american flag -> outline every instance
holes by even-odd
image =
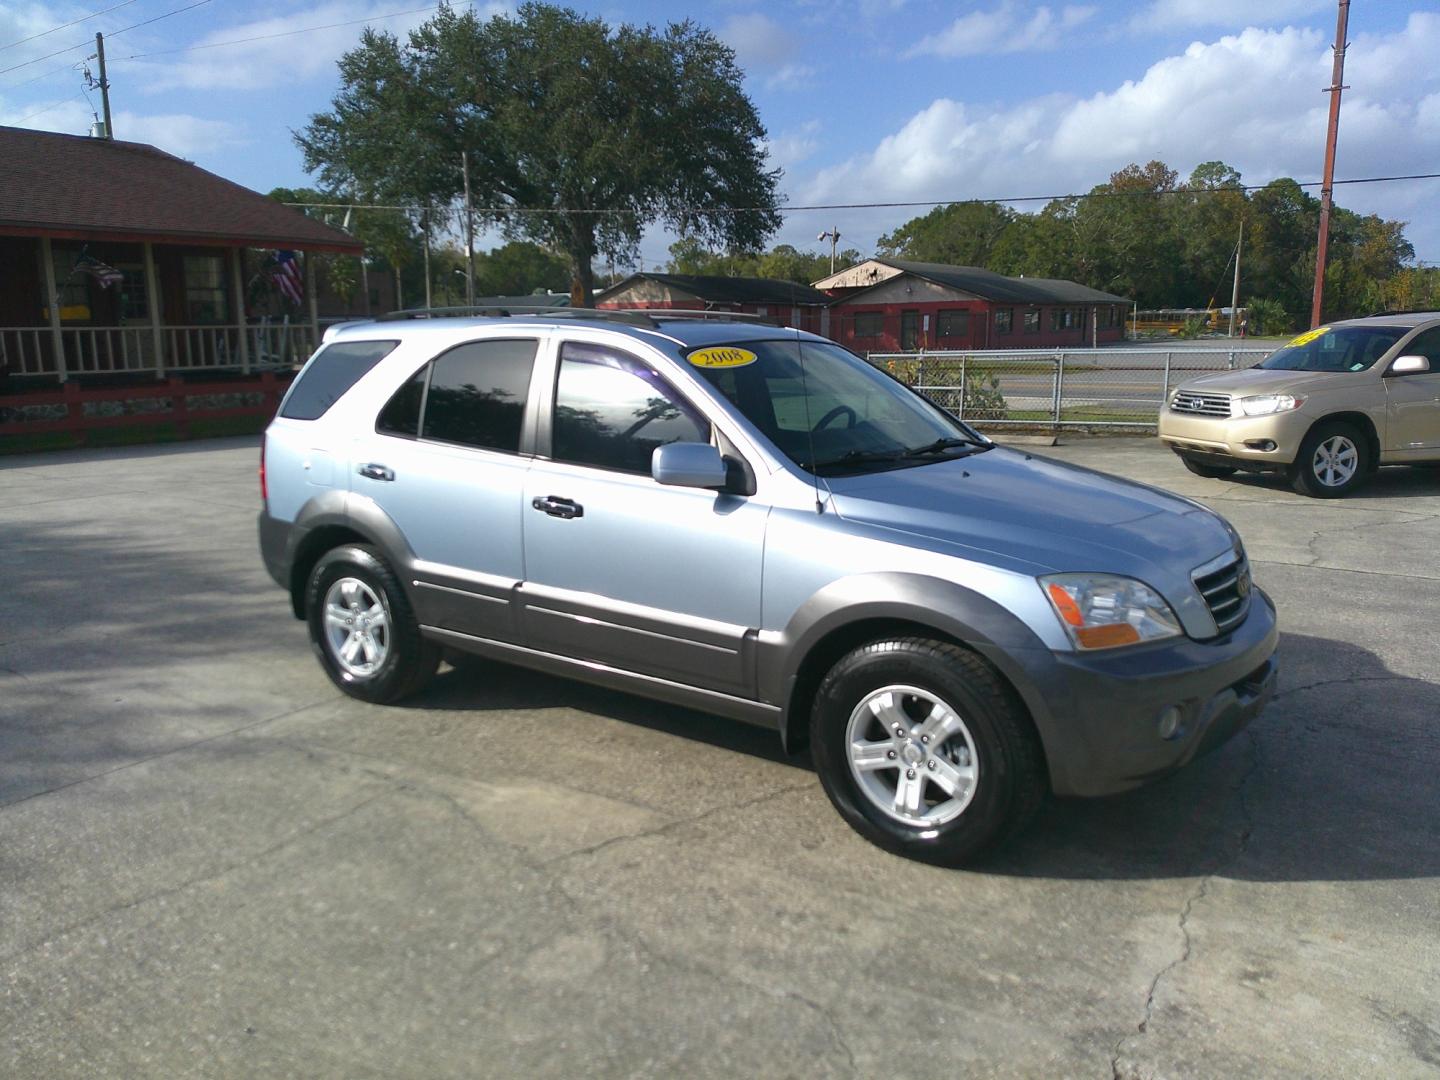
[[[123,273],[114,267],[107,264],[82,251],[75,264],[73,270],[85,273],[94,278],[103,288],[122,283],[124,279]]]
[[[294,250],[277,250],[274,259],[274,265],[271,271],[271,277],[282,294],[297,305],[303,301],[304,295],[303,282]]]

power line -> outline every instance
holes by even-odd
[[[154,23],[173,16],[184,13],[213,2],[213,0],[197,0],[193,3],[130,25],[112,32],[109,36],[113,37]],[[83,41],[16,65],[0,70],[0,74],[5,74],[75,50],[91,46],[93,39]]]
[[[19,126],[34,118],[70,102],[74,100],[80,100],[84,93],[77,93],[64,99],[52,103],[23,117],[16,121],[10,126]]]
[[[1075,199],[1146,197],[1169,195],[1234,193],[1264,190],[1268,183],[1220,188],[1174,188],[1151,191],[1118,191],[1029,196],[909,201],[783,205],[776,207],[735,207],[683,208],[681,212],[687,214],[734,214],[778,211],[782,213],[863,209],[911,208],[992,203],[1005,204],[1061,201]],[[474,207],[474,213],[494,215],[515,214],[563,214],[605,216],[632,215],[637,211],[625,209],[600,209],[503,207]],[[420,212],[430,208],[416,204],[320,203],[289,202],[283,205],[299,208],[326,209],[360,209]],[[1333,181],[1335,186],[1440,179],[1440,173],[1357,178]],[[1321,181],[1297,183],[1300,188],[1321,186]]]
[[[78,71],[79,62],[59,65],[40,74],[15,84],[0,87],[0,90],[11,91],[27,86],[53,76],[58,73]]]
[[[18,40],[5,45],[0,45],[0,51],[15,47],[70,27],[91,19],[133,4],[137,0],[122,0],[122,2],[107,8],[84,15],[69,22],[55,26],[47,30]]]
[[[443,5],[429,5],[429,6],[353,20],[324,24],[287,31],[227,40],[180,48],[131,55],[112,59],[111,63],[130,61],[160,56],[219,48],[292,36],[317,31],[372,23],[377,21],[437,10]]]

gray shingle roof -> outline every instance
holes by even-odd
[[[874,261],[934,282],[971,293],[992,301],[1037,304],[1074,303],[1128,303],[1128,299],[1067,280],[1009,277],[981,268],[880,258]]]
[[[827,305],[834,299],[830,295],[806,285],[773,279],[703,275],[666,274],[645,272],[635,274],[596,295],[597,302],[602,302],[637,280],[649,280],[688,292],[708,302],[726,303],[801,305]]]

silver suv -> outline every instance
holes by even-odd
[[[347,326],[333,333],[296,379],[264,439],[259,533],[265,564],[307,626],[321,665],[344,693],[388,703],[421,690],[449,647],[775,728],[790,750],[808,743],[824,789],[842,816],[868,840],[906,856],[955,865],[1021,829],[1046,795],[1107,795],[1173,770],[1230,737],[1261,710],[1275,686],[1277,626],[1270,600],[1253,585],[1240,539],[1222,518],[1188,499],[996,445],[866,362],[820,336],[730,319],[577,313],[572,316],[402,319]]]

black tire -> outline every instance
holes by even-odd
[[[419,691],[434,675],[441,657],[441,647],[423,638],[406,594],[392,569],[374,548],[363,545],[345,545],[325,553],[313,567],[306,589],[306,613],[311,643],[324,670],[339,689],[353,697],[382,705],[397,702]],[[327,634],[326,598],[334,586],[345,581],[358,582],[382,605],[386,618],[383,634],[383,658],[369,671],[356,670],[357,665],[347,663]]]
[[[1323,421],[1313,426],[1302,441],[1297,456],[1288,473],[1293,489],[1301,494],[1318,498],[1337,498],[1351,493],[1364,483],[1373,466],[1369,441],[1354,425],[1341,421]],[[1327,482],[1325,469],[1317,459],[1322,447],[1341,449],[1342,461],[1347,461],[1354,454],[1349,477],[1341,482]]]
[[[812,754],[824,789],[841,816],[863,837],[884,849],[914,859],[947,866],[961,865],[1006,841],[1027,826],[1043,802],[1047,789],[1043,752],[1029,716],[1015,692],[983,658],[954,644],[917,637],[873,642],[846,655],[827,674],[816,693],[811,716]],[[905,822],[885,811],[863,787],[850,763],[848,729],[853,715],[864,716],[859,707],[875,692],[891,686],[913,687],[945,703],[961,721],[975,768],[972,794],[954,819],[938,824]],[[944,793],[927,777],[924,759],[916,763],[925,800]],[[898,766],[875,768],[873,785],[886,787],[891,772],[898,786],[902,769]],[[905,710],[926,705],[923,698],[905,696]],[[910,749],[934,755],[934,745],[927,752],[911,741]],[[876,719],[873,733],[886,726]]]
[[[1211,465],[1185,455],[1180,455],[1182,462],[1187,470],[1193,474],[1208,479],[1222,479],[1230,477],[1238,471],[1236,467]]]

